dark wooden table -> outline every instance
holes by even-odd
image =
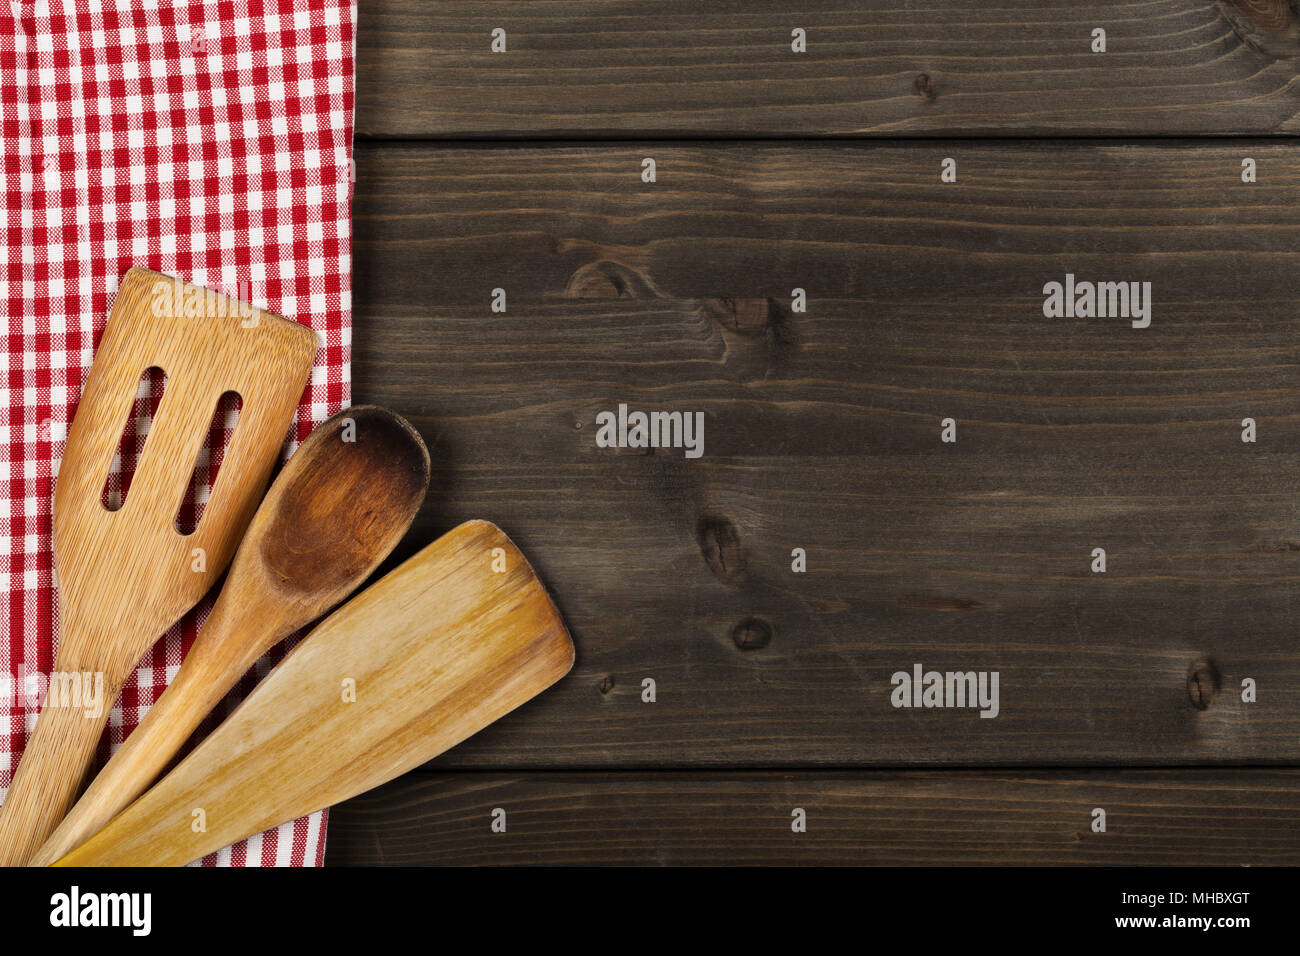
[[[488,517],[514,536],[554,594],[578,645],[575,670],[554,689],[425,768],[331,812],[329,864],[501,863],[1300,864],[1300,658],[1293,614],[1300,573],[1300,143],[1300,15],[1288,0],[1100,2],[821,0],[702,3],[679,0],[365,0],[360,8],[354,229],[353,400],[390,405],[419,426],[435,459],[432,493],[397,561],[462,519]],[[705,451],[598,448],[596,415],[619,407],[704,413]],[[913,668],[999,673],[999,712],[893,707],[891,676]],[[1151,282],[1151,320],[1045,317],[1043,287],[1070,274],[1083,280]]]

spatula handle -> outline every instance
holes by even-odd
[[[48,866],[92,836],[151,785],[206,716],[217,704],[242,673],[253,663],[251,659],[238,659],[222,672],[223,661],[214,660],[213,646],[221,647],[229,615],[219,614],[220,602],[171,684],[88,787],[38,851],[28,860],[31,866]],[[265,649],[262,643],[250,642],[252,651],[244,656],[252,659]]]
[[[26,864],[75,802],[119,689],[116,681],[111,687],[106,680],[98,701],[98,713],[90,712],[80,700],[75,707],[61,697],[56,701],[53,694],[48,695],[0,812],[0,866],[21,866]]]

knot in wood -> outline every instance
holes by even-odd
[[[771,625],[765,620],[755,617],[748,617],[741,621],[733,628],[732,639],[737,648],[743,651],[762,649],[770,644],[773,634]]]
[[[1207,660],[1203,660],[1196,663],[1188,677],[1187,684],[1189,699],[1193,706],[1199,710],[1207,710],[1221,686],[1221,678],[1218,670],[1213,663]]]
[[[724,581],[737,582],[745,576],[745,561],[738,530],[729,519],[719,516],[709,516],[701,519],[697,527],[697,537],[702,556],[715,575]]]
[[[774,304],[769,298],[721,298],[710,302],[710,310],[723,328],[741,335],[750,335],[755,336],[763,334],[774,321]]]

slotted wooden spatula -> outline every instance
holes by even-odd
[[[92,838],[54,865],[68,866],[183,865],[242,838],[369,790],[435,757],[541,692],[567,673],[573,661],[573,645],[558,612],[521,553],[497,527],[481,520],[459,525],[342,607],[309,634],[212,735],[163,779]]]
[[[59,601],[60,637],[54,673],[90,680],[102,673],[104,693],[96,714],[70,696],[49,694],[0,812],[0,865],[20,865],[29,859],[73,804],[120,686],[147,649],[209,590],[228,562],[263,493],[306,382],[315,352],[315,336],[307,327],[142,268],[130,270],[122,281],[69,432],[56,484],[53,514],[53,542]],[[101,492],[144,371],[161,367],[167,382],[124,504],[112,513],[101,504]],[[198,526],[188,536],[178,531],[177,516],[220,396],[232,390],[242,398],[242,406],[213,490]]]

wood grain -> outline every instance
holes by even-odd
[[[1008,0],[992,5],[975,0],[729,0],[704,4],[682,0],[440,0],[377,0],[361,5],[358,36],[358,135],[363,137],[524,138],[563,136],[892,136],[1274,134],[1300,132],[1295,70],[1300,54],[1296,4],[1287,0],[1147,0],[1141,3]],[[792,29],[807,31],[807,53],[791,52]],[[1092,30],[1107,30],[1107,53],[1092,53]],[[506,53],[490,52],[491,33],[506,30]]]
[[[816,773],[413,774],[333,810],[327,856],[329,865],[879,865],[902,866],[963,865],[1291,865],[1300,864],[1300,771],[1147,771],[1127,770],[1088,773],[987,771]],[[807,832],[793,834],[791,812],[797,806],[807,811]],[[490,832],[491,813],[498,807],[506,812],[506,833]],[[1094,808],[1106,810],[1106,833],[1092,832]]]
[[[1253,144],[780,145],[361,148],[356,200],[355,395],[408,415],[431,444],[432,491],[415,527],[430,535],[471,517],[490,516],[519,540],[554,593],[579,647],[575,672],[543,698],[443,757],[441,767],[543,768],[1284,763],[1300,759],[1300,665],[1290,624],[1300,551],[1295,283],[1300,252],[1300,178],[1290,146]],[[596,448],[595,414],[618,406],[705,412],[705,457]],[[1041,286],[1072,271],[1082,278],[1151,280],[1155,304],[1148,330],[1118,319],[1044,319]],[[890,676],[918,662],[940,670],[999,670],[1002,714],[892,708]],[[939,159],[957,158],[959,183],[938,182]],[[640,182],[640,157],[659,158],[659,182]],[[1258,160],[1260,182],[1240,182],[1243,155]],[[958,444],[939,442],[942,418],[958,421]],[[808,573],[791,573],[792,548],[808,550]],[[492,288],[507,289],[508,312],[490,312]],[[791,288],[808,290],[808,312],[791,311]],[[1240,441],[1244,417],[1258,420],[1258,443]],[[1108,550],[1106,574],[1090,572],[1093,548]],[[1257,703],[1240,699],[1244,678],[1259,682]],[[641,702],[643,679],[657,681],[656,703]]]

